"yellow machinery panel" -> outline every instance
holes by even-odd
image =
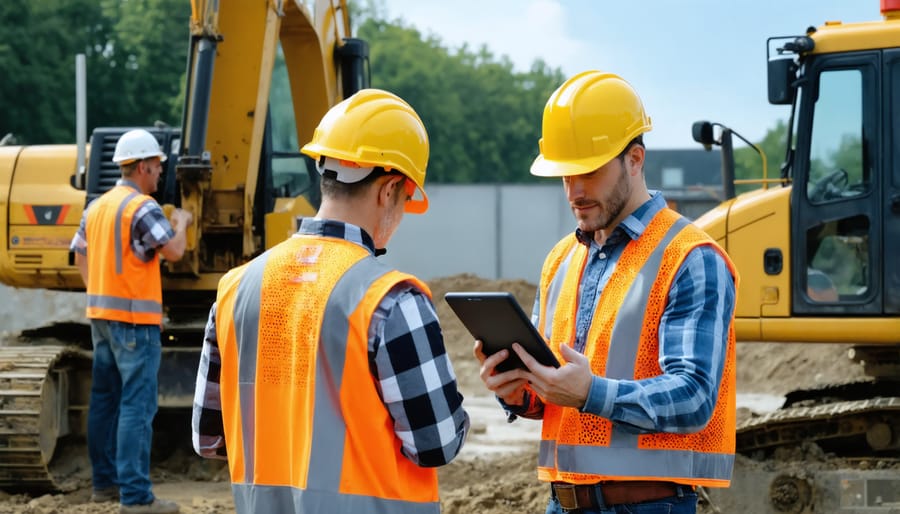
[[[0,254],[0,275],[5,283],[19,287],[38,287],[52,289],[75,289],[84,287],[80,276],[69,260],[69,244],[78,227],[85,202],[85,193],[72,187],[69,180],[76,168],[76,147],[72,145],[50,145],[46,146],[19,147],[17,152],[11,149],[4,149],[3,156],[8,164],[14,151],[15,172],[11,172],[5,163],[0,165],[4,170],[3,183],[10,184],[8,193],[0,202],[8,207],[3,210],[3,216],[8,216],[1,225],[7,230],[3,238],[7,251]]]

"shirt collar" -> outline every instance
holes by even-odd
[[[651,198],[641,205],[621,222],[613,231],[608,240],[608,242],[614,243],[620,241],[622,237],[628,237],[634,240],[638,239],[643,233],[648,225],[655,215],[667,205],[660,191],[650,190]],[[593,232],[586,232],[576,228],[575,234],[578,241],[586,246],[590,247],[593,242]]]
[[[299,229],[295,235],[307,235],[336,238],[346,240],[357,244],[364,247],[376,257],[386,253],[386,249],[376,249],[372,237],[362,228],[353,224],[333,220],[304,217],[298,218],[299,224]]]
[[[128,179],[124,178],[119,178],[116,182],[116,186],[124,186],[129,187],[135,190],[140,193],[141,191],[139,187],[132,181]]]

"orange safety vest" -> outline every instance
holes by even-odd
[[[397,284],[406,280],[430,295],[429,288],[415,277],[389,269],[358,244],[333,238],[305,235],[288,239],[247,264],[228,272],[220,281],[217,299],[216,324],[221,360],[220,383],[223,424],[237,512],[297,512],[439,513],[437,470],[419,467],[401,454],[401,442],[394,433],[393,421],[380,396],[370,369],[368,348],[370,320],[384,296]]]
[[[692,485],[727,487],[730,483],[735,451],[735,338],[733,319],[729,329],[724,369],[713,414],[705,428],[695,433],[668,433],[636,434],[625,431],[610,420],[572,408],[546,403],[544,412],[538,469],[539,478],[543,481],[589,484],[603,481],[660,480]],[[687,254],[698,245],[710,245],[722,255],[736,281],[738,276],[729,257],[710,237],[671,209],[663,209],[653,218],[640,238],[629,242],[601,294],[589,330],[585,352],[594,374],[614,379],[640,380],[663,374],[659,364],[659,325],[673,280]],[[569,235],[557,244],[546,259],[541,277],[539,331],[550,336],[551,346],[561,363],[560,345],[574,343],[578,288],[588,255],[588,248]]]
[[[132,223],[134,214],[146,202],[155,200],[127,185],[117,185],[93,202],[88,210],[85,228],[85,234],[90,256],[88,264],[87,304],[86,317],[93,319],[101,319],[143,325],[162,325],[162,292],[158,253],[154,252],[153,258],[145,263],[134,252],[132,246]]]

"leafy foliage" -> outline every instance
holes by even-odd
[[[177,97],[186,59],[190,4],[181,0],[5,0],[0,5],[0,23],[5,33],[0,43],[0,100],[4,114],[0,119],[0,134],[13,133],[19,142],[28,144],[73,142],[75,127],[75,54],[86,54],[89,129],[105,125],[148,125],[159,119],[177,125],[181,116],[180,105],[173,105],[170,99]]]
[[[70,143],[75,139],[74,56],[84,52],[87,62],[88,130],[101,126],[151,125],[158,120],[177,126],[181,122],[190,4],[185,0],[5,0],[0,3],[0,24],[6,32],[0,43],[0,99],[4,114],[0,121],[0,137],[11,131],[21,144]],[[521,182],[535,180],[527,171],[538,150],[543,106],[554,89],[565,80],[561,72],[538,59],[527,72],[516,71],[507,56],[496,57],[487,47],[449,49],[435,36],[426,36],[399,20],[387,21],[384,11],[373,4],[359,9],[354,3],[352,10],[362,21],[355,33],[370,43],[372,86],[390,90],[407,100],[422,117],[430,136],[429,180],[439,182]],[[293,125],[290,109],[273,109],[275,133],[292,134],[286,128]],[[273,99],[288,96],[287,83],[277,77],[273,83]],[[278,141],[279,148],[300,146],[296,141]],[[276,60],[276,68],[283,72],[283,59]]]
[[[423,120],[429,135],[431,150],[428,172],[430,181],[442,182],[491,183],[533,181],[528,169],[538,152],[543,107],[548,97],[565,80],[560,70],[551,68],[542,61],[535,61],[528,72],[516,72],[507,56],[497,58],[485,47],[473,50],[466,46],[453,50],[447,48],[434,36],[423,37],[419,31],[399,21],[389,21],[369,15],[358,28],[358,35],[369,42],[373,86],[394,92],[411,104]]]
[[[767,132],[762,141],[757,144],[766,156],[766,178],[775,179],[781,176],[780,168],[784,160],[787,134],[787,125],[783,120],[779,120],[774,127]],[[734,154],[735,164],[735,179],[763,179],[763,171],[762,161],[756,150],[750,147],[735,148]],[[738,194],[760,187],[755,184],[737,185],[736,191]]]

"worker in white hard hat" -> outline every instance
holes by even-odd
[[[157,376],[161,357],[160,334],[162,319],[160,256],[170,261],[181,260],[186,246],[186,228],[194,218],[190,212],[176,208],[168,220],[161,207],[150,195],[156,191],[166,156],[155,137],[146,130],[136,129],[125,133],[118,140],[112,160],[120,166],[121,176],[114,187],[92,202],[85,211],[70,247],[87,289],[87,316],[91,321],[93,352],[92,383],[87,428],[93,485],[92,502],[121,501],[120,512],[124,514],[147,513],[175,513],[180,511],[176,503],[156,498],[152,491],[149,473],[152,422],[157,409]]]
[[[509,349],[486,356],[479,341],[473,351],[482,363],[480,378],[497,395],[511,420],[520,417],[542,420],[537,478],[550,486],[546,514],[651,512],[696,513],[698,487],[727,487],[730,483],[735,447],[735,338],[733,326],[737,273],[728,255],[714,240],[668,206],[660,192],[648,190],[644,178],[645,147],[643,137],[652,127],[640,97],[628,82],[613,73],[587,70],[570,78],[553,93],[544,107],[540,152],[531,167],[531,174],[560,180],[577,224],[575,230],[560,240],[545,259],[533,313],[534,322],[561,364],[559,368],[541,365],[517,344],[512,349],[527,368],[500,372],[496,367],[512,353]]]

